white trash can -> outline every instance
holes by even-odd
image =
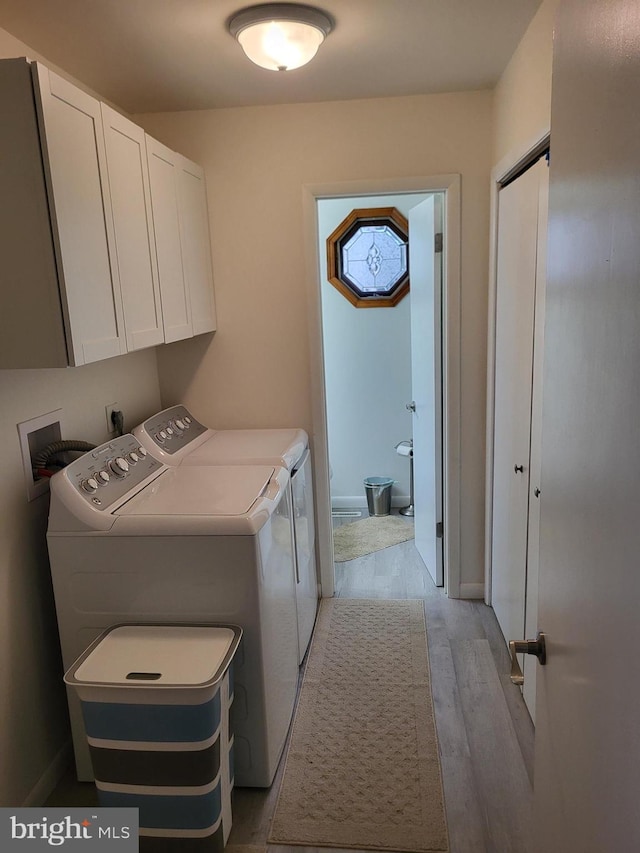
[[[243,632],[235,626],[189,625],[117,625],[104,632],[83,654],[65,674],[65,682],[76,690],[81,701],[100,807],[139,807],[140,851],[182,851],[186,843],[208,852],[223,850],[231,828],[231,791],[233,783],[233,737],[228,726],[232,699],[232,662]]]

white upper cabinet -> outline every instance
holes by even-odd
[[[67,329],[67,346],[70,364],[82,365],[126,352],[120,289],[111,269],[115,250],[100,103],[40,64],[33,64],[37,106],[41,120],[41,136],[45,177],[48,185],[53,238],[57,256],[60,293]]]
[[[113,274],[118,278],[122,296],[127,348],[129,352],[164,342],[162,315],[151,210],[151,203],[144,130],[106,105],[101,103],[102,121],[104,131],[113,226],[116,252]]]
[[[0,59],[0,285],[3,295],[3,309],[0,313],[0,369],[77,366],[216,329],[209,230],[203,170],[148,137],[129,120],[39,64],[22,59]]]
[[[190,301],[183,267],[179,215],[177,154],[147,135],[146,140],[155,244],[163,313],[164,341],[168,343],[193,336]]]
[[[181,237],[184,270],[190,296],[193,330],[194,335],[214,331],[216,327],[216,317],[213,286],[213,278],[208,213],[204,173],[201,167],[177,154]]]

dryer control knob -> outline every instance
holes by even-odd
[[[164,438],[161,433],[156,433],[154,437],[155,441],[160,444],[164,443]]]
[[[140,458],[145,458],[147,455],[147,451],[145,447],[141,446],[139,446],[136,452]]]
[[[138,462],[140,457],[138,455],[135,451],[132,451],[128,453],[126,458],[128,462],[134,465]]]
[[[129,464],[127,460],[123,457],[117,457],[109,463],[109,467],[114,474],[122,479],[126,475],[129,470]]]
[[[180,432],[184,431],[185,427],[184,423],[181,419],[177,419],[175,422],[175,426]]]
[[[99,485],[104,485],[110,481],[110,475],[108,471],[103,469],[98,472],[96,476]]]
[[[191,425],[192,421],[192,420],[189,416],[185,416],[184,419],[185,426],[188,427]]]
[[[159,437],[163,440],[166,440],[167,436],[167,434],[166,430],[162,429],[159,433]]]
[[[170,437],[174,435],[174,431],[172,427],[170,426],[168,426],[166,430],[167,433]]]
[[[98,481],[94,477],[90,477],[82,482],[81,485],[82,490],[89,494],[92,494],[96,492],[98,488]]]

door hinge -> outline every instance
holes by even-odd
[[[434,249],[435,253],[441,253],[443,250],[443,233],[436,233],[434,241]]]
[[[436,525],[436,538],[443,538],[444,534],[444,527],[443,522],[437,522]]]

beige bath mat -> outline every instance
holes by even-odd
[[[437,853],[448,850],[439,758],[431,698],[423,604],[416,600],[397,601],[329,599],[322,602],[293,728],[284,776],[269,841],[276,844]]]
[[[413,522],[389,515],[390,516],[370,517],[347,524],[341,526],[334,531],[334,562],[342,562],[354,559],[414,538],[414,527]]]

